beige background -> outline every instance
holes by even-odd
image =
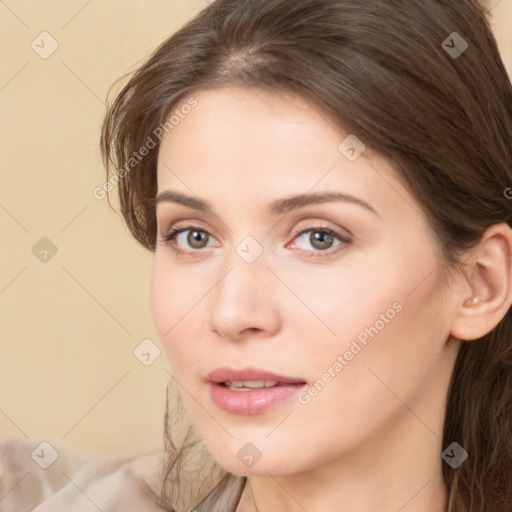
[[[106,201],[93,198],[92,190],[105,181],[97,145],[107,91],[114,80],[140,63],[151,50],[206,4],[205,0],[127,1],[7,1],[0,3],[1,68],[0,73],[1,145],[0,224],[1,234],[0,309],[0,433],[4,436],[45,436],[49,439],[62,439],[78,448],[100,451],[120,449],[127,446],[145,444],[161,435],[168,366],[164,352],[148,367],[134,356],[134,348],[147,337],[160,346],[151,316],[149,298],[151,254],[138,246]],[[512,0],[491,1],[493,19],[508,71],[512,73]],[[42,263],[31,250],[45,236],[57,247],[57,253]],[[45,60],[30,47],[34,39],[40,53],[51,48],[49,36],[38,36],[47,31],[60,46]]]

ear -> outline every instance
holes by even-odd
[[[478,245],[470,251],[471,255],[465,263],[470,270],[469,274],[466,278],[466,283],[457,295],[458,303],[452,320],[451,335],[458,339],[467,341],[477,339],[492,331],[507,313],[512,302],[512,229],[505,222],[491,226],[487,229]],[[478,299],[476,303],[471,300],[475,297]]]

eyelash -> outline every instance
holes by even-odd
[[[206,230],[198,226],[191,225],[187,225],[183,227],[172,229],[170,233],[163,237],[160,242],[170,246],[176,255],[190,255],[202,249],[184,251],[176,247],[175,239],[180,233],[193,230],[205,233],[211,236]],[[293,231],[294,239],[300,235],[309,232],[314,232],[327,233],[337,239],[341,242],[340,246],[344,244],[348,246],[352,243],[352,240],[348,237],[339,233],[332,229],[325,227],[318,226],[306,229],[295,228]],[[334,255],[344,248],[331,250],[330,249],[323,251],[322,250],[308,251],[311,257],[326,257]]]

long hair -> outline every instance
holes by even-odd
[[[461,254],[478,243],[488,226],[504,222],[512,226],[511,201],[503,191],[512,184],[512,87],[501,59],[483,5],[476,0],[216,0],[162,44],[134,74],[113,101],[104,121],[101,144],[108,179],[118,187],[122,213],[134,237],[145,247],[154,251],[156,239],[155,197],[157,189],[156,164],[161,128],[173,129],[167,118],[178,105],[190,101],[195,91],[233,85],[296,93],[321,109],[335,125],[358,136],[369,147],[394,164],[399,178],[419,202],[435,235],[434,242],[448,268],[459,264]],[[449,387],[442,446],[456,441],[469,452],[469,458],[455,470],[443,463],[443,477],[448,490],[448,512],[510,512],[512,504],[512,318],[510,309],[497,327],[477,341],[462,342]],[[173,443],[167,428],[170,454],[163,494],[179,492],[177,476],[186,450]],[[151,139],[157,146],[139,160],[132,156]],[[212,496],[224,485],[220,474]]]

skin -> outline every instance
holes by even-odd
[[[470,265],[483,255],[488,257],[473,282],[456,275],[449,285],[441,281],[440,262],[426,218],[417,201],[399,181],[390,163],[367,149],[354,161],[349,161],[337,148],[348,134],[332,124],[321,111],[300,97],[237,87],[195,92],[198,105],[162,139],[158,162],[158,193],[171,190],[208,201],[214,213],[203,212],[165,200],[157,204],[158,242],[154,257],[151,287],[153,317],[191,419],[216,461],[231,473],[250,476],[238,512],[257,511],[440,512],[446,509],[446,490],[442,480],[442,435],[448,386],[461,339],[472,339],[490,330],[508,310],[503,301],[510,296],[510,230],[498,229],[488,235],[484,249],[471,253]],[[235,416],[218,408],[210,398],[204,376],[221,365],[236,368],[254,366],[314,383],[331,367],[331,381],[305,405],[292,398],[266,412],[250,416]],[[350,202],[331,202],[306,206],[283,215],[272,216],[266,211],[271,201],[297,194],[325,191],[348,193],[368,203],[377,213]],[[350,349],[352,341],[397,303],[402,307],[366,345],[333,377],[333,364]],[[176,254],[171,243],[162,240],[172,228],[194,224],[209,236],[195,245],[187,230],[174,241],[183,254]],[[235,249],[249,235],[260,244],[263,253],[252,263],[245,262]],[[309,236],[327,227],[352,240],[350,244],[335,239],[324,249]],[[250,441],[263,456],[249,469],[236,455]],[[483,298],[477,306],[466,305],[476,292]],[[487,284],[492,284],[505,299],[494,297]],[[297,237],[293,229],[313,230]]]

